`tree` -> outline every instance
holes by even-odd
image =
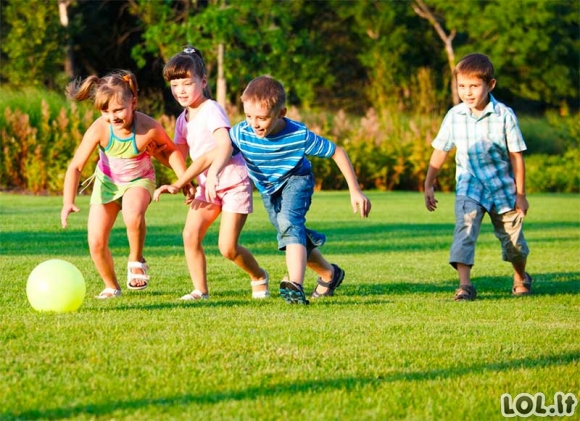
[[[3,15],[3,23],[9,27],[4,36],[1,46],[2,51],[7,58],[2,64],[2,76],[10,85],[15,87],[32,86],[56,88],[63,81],[64,45],[63,31],[59,24],[58,3],[40,0],[31,0],[27,2],[11,1],[2,5]]]
[[[572,101],[578,106],[578,86],[580,86],[579,65],[580,54],[579,33],[580,2],[563,0],[522,0],[515,2],[496,1],[486,3],[477,24],[472,23],[469,27],[469,38],[477,48],[490,55],[496,68],[499,89],[511,100],[517,98],[558,107],[566,107],[566,101]]]
[[[415,12],[421,17],[429,22],[433,27],[444,44],[450,72],[453,73],[455,66],[455,56],[453,46],[453,41],[457,33],[456,29],[451,29],[448,34],[439,21],[427,5],[421,0],[414,0],[412,7]],[[452,78],[451,83],[451,89],[453,101],[454,104],[458,104],[460,101],[456,85]]]
[[[63,28],[65,28],[66,34],[65,60],[64,69],[65,73],[69,79],[74,79],[73,60],[72,42],[67,30],[69,26],[68,9],[72,1],[70,0],[58,0],[58,6],[60,22]]]
[[[573,101],[578,106],[578,87],[580,83],[578,68],[580,46],[578,40],[579,29],[580,3],[576,1],[560,0],[523,0],[512,2],[496,0],[461,2],[450,2],[446,0],[414,0],[415,6],[423,5],[419,12],[436,19],[432,26],[439,32],[436,26],[451,28],[450,34],[440,33],[441,38],[449,37],[452,33],[456,34],[454,51],[458,57],[477,51],[489,55],[494,65],[498,82],[496,89],[506,101],[512,102],[518,99],[527,101],[528,106],[533,103],[549,106],[567,106],[567,101]]]
[[[257,7],[253,2],[234,2],[225,4],[212,1],[203,4],[184,2],[133,2],[133,12],[146,24],[142,42],[134,47],[133,54],[140,66],[145,66],[144,54],[159,54],[165,61],[187,43],[192,44],[203,52],[211,81],[215,76],[219,45],[224,44],[224,62],[223,73],[229,89],[228,96],[229,102],[239,106],[239,96],[249,81],[260,74],[269,73],[281,79],[285,83],[290,101],[308,107],[316,98],[316,88],[330,86],[334,81],[333,76],[326,71],[330,59],[327,55],[318,53],[326,40],[313,32],[311,27],[298,18],[303,15],[313,13],[313,4],[304,1],[286,2],[265,0]]]

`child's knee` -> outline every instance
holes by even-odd
[[[232,261],[238,256],[238,249],[236,245],[234,244],[221,244],[221,242],[218,246],[219,248],[220,254],[225,258]]]
[[[89,237],[88,240],[89,249],[92,254],[101,252],[109,247],[105,238],[100,236],[98,237]]]
[[[503,246],[503,258],[504,260],[515,264],[522,263],[526,261],[529,254],[529,249],[526,242],[506,242]]]

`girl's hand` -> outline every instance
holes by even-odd
[[[157,155],[162,151],[167,148],[167,144],[163,144],[159,145],[156,141],[152,141],[147,144],[145,152],[150,156],[152,157]]]
[[[73,212],[79,212],[80,210],[76,205],[72,204],[67,204],[69,205],[63,205],[63,207],[61,211],[61,222],[62,228],[66,228],[67,227],[67,223],[68,215]]]
[[[206,200],[208,200],[208,202],[213,203],[214,201],[217,197],[217,190],[219,183],[219,177],[210,172],[207,177],[206,180],[206,184],[205,186],[206,190],[205,194],[206,196]]]
[[[153,196],[153,200],[155,201],[159,201],[160,195],[164,193],[177,194],[180,190],[180,189],[172,185],[163,185],[158,188],[155,191]]]
[[[185,197],[185,205],[189,205],[194,201],[196,188],[195,187],[192,182],[187,183],[182,189],[182,192]]]

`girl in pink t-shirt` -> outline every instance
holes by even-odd
[[[187,263],[194,288],[192,292],[181,297],[182,300],[200,300],[209,298],[207,280],[206,261],[202,242],[209,228],[221,213],[221,220],[219,236],[219,249],[222,255],[236,264],[250,276],[251,280],[253,298],[269,298],[268,281],[268,273],[262,269],[250,251],[238,244],[239,237],[249,213],[253,212],[252,185],[247,173],[245,163],[240,154],[232,157],[228,164],[220,174],[217,196],[211,203],[206,199],[205,190],[207,170],[197,177],[197,188],[193,199],[188,201],[189,209],[183,233],[184,246]],[[207,76],[204,62],[201,54],[198,50],[188,47],[170,59],[163,69],[164,79],[169,82],[173,96],[185,109],[177,120],[174,138],[174,142],[185,158],[189,157],[194,161],[207,152],[225,143],[230,144],[229,132],[230,126],[228,117],[222,107],[216,102],[212,100],[207,87]]]

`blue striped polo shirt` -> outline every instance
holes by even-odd
[[[449,110],[436,137],[432,143],[433,148],[449,152],[454,146],[456,150],[456,196],[466,196],[477,201],[488,211],[494,210],[500,214],[514,209],[516,196],[516,187],[509,152],[521,152],[527,149],[515,115],[511,108],[499,102],[490,94],[490,101],[479,117],[475,116],[463,102]]]
[[[287,179],[293,175],[305,174],[312,170],[311,164],[305,156],[314,156],[328,158],[334,155],[336,145],[331,141],[312,132],[303,124],[284,117],[286,125],[279,133],[261,138],[255,135],[254,131],[246,121],[236,124],[230,131],[230,135],[234,148],[234,153],[241,152],[246,162],[248,173],[260,193],[265,194],[272,194],[282,187]]]

